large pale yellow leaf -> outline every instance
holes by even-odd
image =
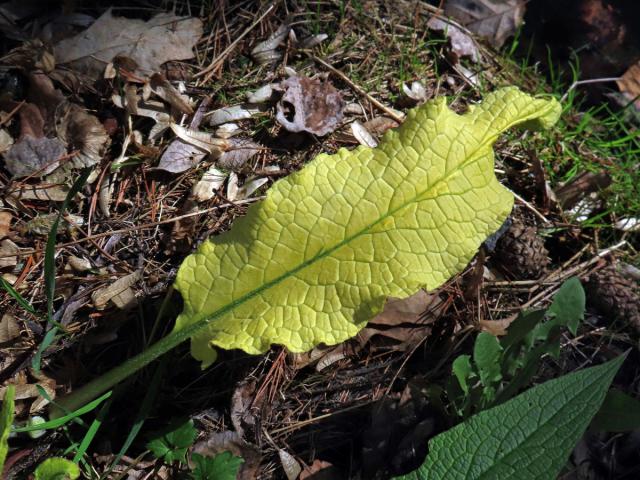
[[[403,126],[386,134],[377,148],[360,147],[352,151],[342,149],[334,155],[321,154],[300,171],[274,184],[264,201],[251,207],[246,216],[237,220],[230,231],[206,242],[185,260],[178,273],[176,284],[186,303],[174,329],[191,338],[193,355],[207,366],[217,357],[212,347],[239,348],[254,354],[266,351],[273,344],[282,344],[294,352],[306,351],[320,343],[336,344],[355,335],[382,307],[387,296],[406,297],[420,288],[432,290],[463,269],[489,234],[500,226],[512,209],[512,195],[495,179],[492,145],[501,132],[519,123],[532,127],[548,127],[557,120],[561,107],[555,100],[534,98],[511,87],[492,93],[462,116],[453,113],[440,98],[410,112]]]

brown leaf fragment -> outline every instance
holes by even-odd
[[[333,477],[336,473],[332,464],[326,461],[315,459],[311,465],[304,468],[304,469],[300,475],[299,480],[308,480],[325,478],[327,480],[334,478],[340,478],[338,477]],[[328,470],[333,470],[327,474],[329,475],[323,476],[323,473],[330,471]]]
[[[161,13],[146,21],[121,17],[114,17],[110,8],[86,30],[73,37],[61,41],[54,46],[54,53],[58,64],[67,64],[97,80],[101,78],[106,65],[110,63],[116,55],[123,55],[132,59],[138,66],[136,73],[147,76],[159,71],[161,65],[170,60],[186,60],[194,57],[192,49],[202,34],[203,28],[202,21],[196,18],[180,17],[170,13]]]
[[[7,344],[11,342],[20,336],[20,327],[15,316],[8,313],[5,313],[0,320],[0,344]]]
[[[45,137],[37,138],[27,135],[13,145],[5,157],[5,165],[7,170],[11,173],[14,178],[29,176],[37,172],[37,176],[41,176],[49,173],[56,169],[59,165],[59,161],[66,153],[66,149],[63,143],[57,138],[47,138]]]
[[[495,336],[501,336],[506,335],[509,326],[517,317],[517,315],[512,315],[512,316],[499,320],[489,320],[479,319],[479,325],[482,331],[490,333]]]
[[[456,26],[438,17],[434,16],[427,23],[427,27],[432,30],[442,32],[449,40],[452,52],[459,58],[466,57],[470,59],[474,62],[478,62],[480,59],[480,54],[477,46],[474,40],[465,32]]]
[[[135,293],[131,287],[142,278],[142,271],[137,271],[120,278],[108,286],[100,289],[94,292],[91,297],[95,307],[98,309],[104,309],[109,301],[112,301],[118,308],[123,309],[129,307],[135,299]]]
[[[31,185],[22,183],[20,187],[7,193],[7,198],[15,200],[34,200],[58,202],[64,201],[68,193],[68,189],[61,187],[60,185],[50,184]]]
[[[229,148],[227,151],[223,152],[217,162],[220,167],[234,171],[238,171],[242,169],[249,159],[259,152],[263,147],[249,138],[228,138]]]
[[[523,20],[525,9],[525,0],[446,0],[444,7],[445,14],[454,18],[459,23],[474,33],[485,38],[494,46],[498,48],[504,44],[508,37],[513,35]]]
[[[7,238],[0,242],[0,268],[7,267],[12,267],[16,265],[18,261],[19,248],[14,242]]]
[[[79,153],[72,157],[72,163],[77,168],[83,168],[93,166],[102,159],[110,143],[110,139],[102,123],[94,116],[88,113],[82,108],[70,102],[62,103],[56,112],[56,129],[59,137],[68,145],[69,149]]]
[[[321,81],[320,79],[301,76],[292,76],[281,82],[279,88],[285,92],[277,105],[277,111],[276,118],[278,122],[291,132],[298,132],[305,131],[320,136],[326,135],[334,131],[342,121],[345,104],[340,93],[327,81]]]
[[[5,211],[0,211],[0,239],[2,239],[8,235],[10,231],[12,216],[11,212]]]
[[[377,335],[393,339],[401,343],[398,349],[408,348],[429,334],[431,322],[438,317],[444,306],[443,302],[438,295],[429,294],[421,289],[413,295],[404,299],[390,298],[385,305],[383,311],[371,320],[367,326],[358,334],[356,338],[360,345],[364,345]]]

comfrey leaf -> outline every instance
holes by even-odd
[[[237,220],[231,230],[208,241],[182,263],[175,286],[184,296],[184,310],[177,320],[175,330],[182,338],[191,337],[193,356],[206,367],[217,358],[213,347],[238,348],[254,355],[265,351],[273,344],[282,344],[294,352],[308,351],[320,343],[335,345],[355,335],[383,306],[387,296],[407,297],[420,288],[435,289],[464,268],[488,235],[497,230],[511,211],[514,197],[495,178],[492,146],[500,133],[520,123],[530,127],[549,127],[558,119],[560,106],[556,100],[530,97],[513,87],[495,91],[461,117],[448,108],[444,99],[436,99],[410,112],[401,128],[387,132],[376,149],[362,146],[352,151],[342,149],[333,155],[322,154],[300,171],[273,184],[264,201],[251,207],[245,217]]]

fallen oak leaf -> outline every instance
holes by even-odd
[[[148,76],[160,70],[161,65],[170,60],[187,60],[194,57],[193,47],[202,35],[203,27],[202,21],[196,18],[180,17],[170,13],[161,13],[146,21],[121,17],[114,17],[110,8],[86,30],[73,37],[61,41],[54,46],[54,54],[58,64],[67,64],[96,80],[101,78],[106,66],[118,55],[126,56],[133,60],[137,66],[136,73]]]

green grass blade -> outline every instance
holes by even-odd
[[[80,416],[93,410],[112,395],[112,391],[109,391],[93,401],[88,403],[80,408],[63,416],[47,422],[27,427],[22,427],[16,428],[12,431],[19,433],[40,430],[55,429],[71,421]]]
[[[0,277],[0,286],[5,289],[10,296],[14,298],[19,305],[26,311],[32,314],[37,315],[35,308],[18,292],[14,288],[11,284],[4,279],[5,278]]]
[[[53,324],[53,304],[55,292],[56,275],[55,260],[55,250],[57,233],[60,221],[62,218],[71,201],[85,184],[92,170],[87,168],[83,170],[72,186],[67,195],[51,228],[47,241],[45,251],[44,268],[45,293],[47,301],[47,327],[51,328],[47,333],[43,341],[39,346],[37,351],[32,361],[32,366],[36,373],[40,372],[42,353],[52,342],[59,327]]]
[[[112,402],[112,398],[109,398],[102,406],[96,418],[92,423],[85,435],[73,459],[73,463],[78,463],[83,457],[105,419],[109,411]]]

